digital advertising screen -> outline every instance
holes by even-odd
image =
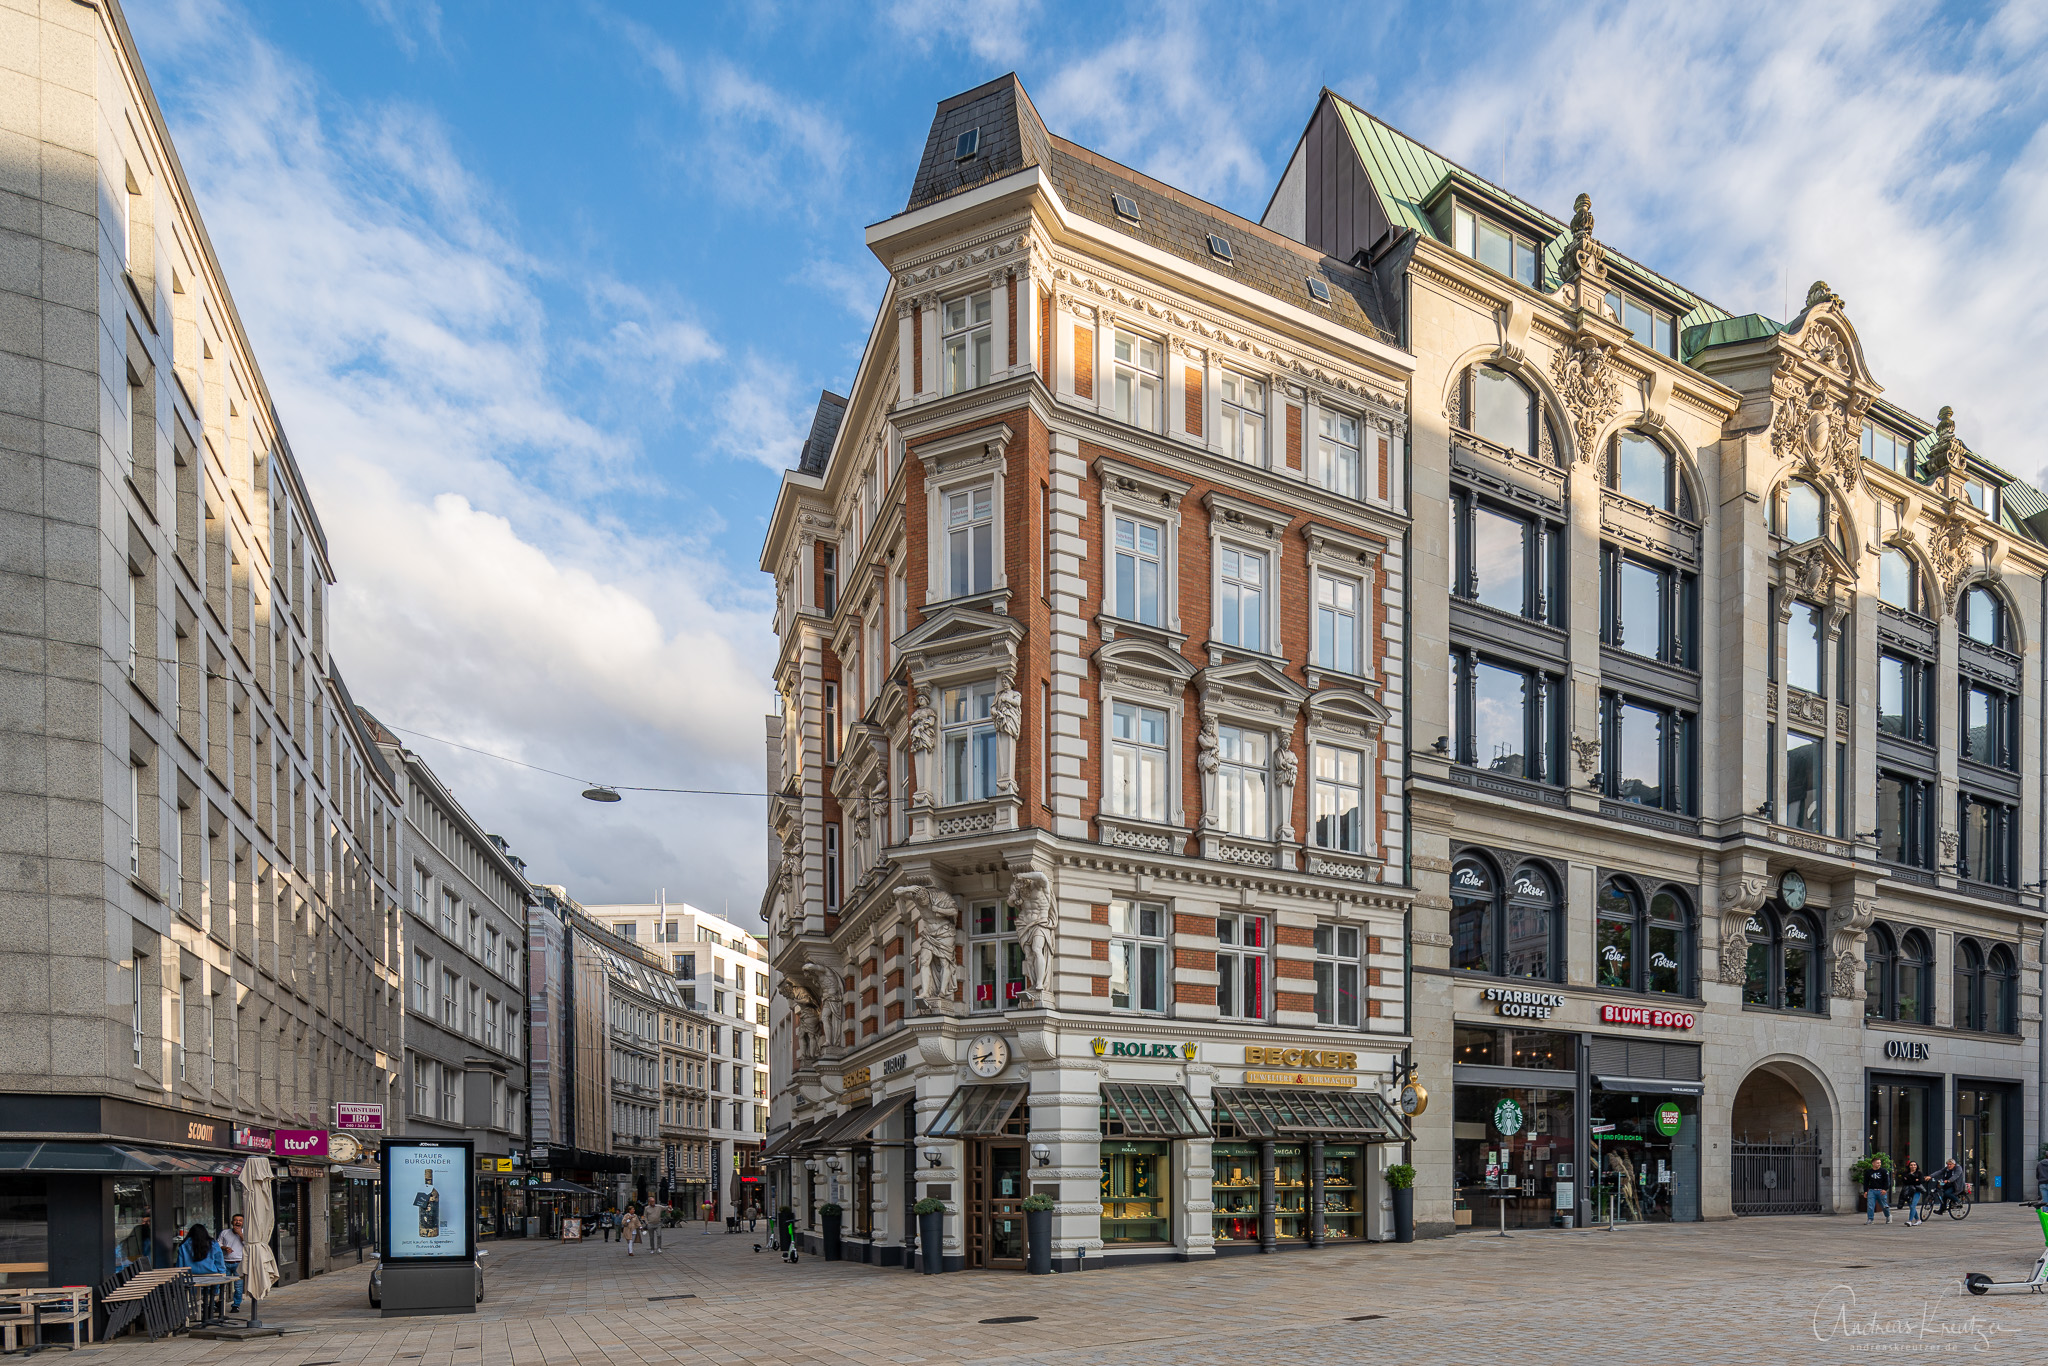
[[[474,1227],[473,1144],[467,1141],[400,1140],[386,1140],[381,1153],[384,1199],[383,1259],[394,1262],[471,1261],[475,1255]]]

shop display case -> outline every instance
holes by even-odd
[[[1167,1201],[1169,1144],[1127,1142],[1105,1143],[1101,1163],[1102,1238],[1106,1243],[1167,1242],[1171,1240],[1170,1208]]]
[[[1257,1242],[1258,1236],[1260,1186],[1259,1151],[1257,1145],[1216,1143],[1212,1150],[1212,1196],[1215,1209],[1212,1218],[1213,1235],[1217,1242]]]
[[[1349,1145],[1327,1145],[1323,1155],[1323,1203],[1326,1239],[1362,1239],[1364,1235],[1364,1182],[1363,1148]]]
[[[1300,1145],[1275,1146],[1276,1238],[1307,1238],[1309,1230],[1307,1217],[1308,1177],[1305,1150]]]

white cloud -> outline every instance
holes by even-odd
[[[216,5],[192,6],[169,18],[181,60],[163,84],[175,138],[327,533],[337,574],[333,654],[357,699],[384,721],[610,783],[760,790],[770,594],[750,573],[741,583],[705,547],[708,511],[671,536],[644,534],[602,513],[602,496],[620,490],[688,499],[658,485],[630,422],[608,418],[718,362],[720,350],[686,312],[602,279],[582,291],[588,318],[549,310],[543,286],[569,273],[529,254],[497,197],[471,174],[430,113],[401,104],[333,114],[316,82]],[[412,742],[488,827],[505,834],[536,875],[589,900],[644,899],[657,888],[751,916],[766,874],[760,801],[642,795],[605,808],[579,800],[577,785],[422,741]],[[770,442],[775,423],[759,415],[732,425],[749,442]],[[143,25],[145,59],[158,29]]]
[[[718,402],[718,445],[736,457],[755,460],[777,473],[790,467],[808,434],[819,395],[809,391],[801,391],[785,370],[762,362],[759,357],[750,356]]]
[[[363,0],[365,8],[376,21],[389,30],[400,50],[409,58],[416,57],[423,40],[427,45],[437,48],[441,47],[441,9],[437,0]]]
[[[887,275],[871,257],[854,266],[826,259],[814,259],[792,278],[792,282],[813,286],[864,324],[873,321],[887,281]]]
[[[956,43],[984,62],[1015,64],[1032,53],[1029,23],[1041,8],[1037,0],[985,0],[979,4],[962,5],[949,0],[894,0],[884,12],[889,24],[923,51],[928,51],[937,43]]]

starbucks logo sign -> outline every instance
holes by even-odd
[[[1520,1105],[1512,1098],[1504,1098],[1498,1102],[1493,1114],[1493,1122],[1497,1132],[1503,1135],[1512,1135],[1520,1132],[1523,1126],[1524,1113]]]

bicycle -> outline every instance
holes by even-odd
[[[1933,1217],[1945,1213],[1952,1219],[1957,1220],[1967,1218],[1973,1203],[1972,1199],[1967,1188],[1944,1189],[1937,1195],[1932,1212],[1928,1217]]]

